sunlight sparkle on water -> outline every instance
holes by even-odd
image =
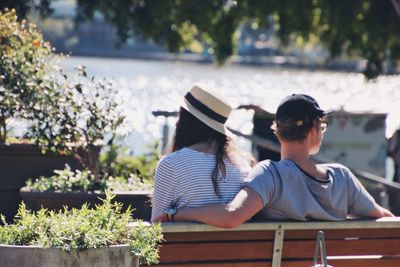
[[[400,76],[390,76],[380,77],[375,83],[366,83],[361,74],[318,71],[313,71],[261,68],[234,65],[217,68],[211,65],[189,63],[108,59],[71,57],[63,63],[70,69],[79,64],[87,66],[87,72],[99,78],[105,77],[114,78],[113,87],[119,91],[128,120],[125,133],[130,126],[133,136],[126,140],[146,141],[159,140],[165,120],[154,118],[151,112],[155,110],[177,111],[179,107],[179,102],[192,85],[198,83],[217,88],[226,95],[234,107],[243,104],[252,104],[259,105],[270,112],[274,112],[282,98],[293,93],[305,93],[314,96],[324,109],[339,109],[343,107],[346,111],[359,112],[371,112],[388,113],[387,128],[387,136],[400,126]],[[248,133],[251,129],[251,114],[247,112],[237,112],[228,120],[228,125],[238,130]],[[176,119],[167,119],[168,124],[173,128]]]

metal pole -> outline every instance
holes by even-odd
[[[314,249],[313,263],[312,267],[333,267],[330,265],[328,265],[327,258],[326,249],[326,245],[325,241],[324,232],[322,231],[318,231],[317,236],[317,237]],[[318,264],[318,258],[322,259],[321,260],[321,264]],[[319,255],[319,250],[320,252],[320,258]]]
[[[177,117],[179,114],[179,112],[175,111],[171,112],[167,111],[156,110],[158,111],[153,111],[152,114],[157,117],[157,116],[161,116],[165,117],[165,122],[163,126],[162,137],[162,153],[164,154],[169,141],[169,134],[168,117]]]

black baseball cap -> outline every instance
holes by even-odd
[[[287,120],[287,119],[296,120],[302,120],[306,118],[310,120],[314,120],[316,118],[321,118],[329,113],[323,110],[322,110],[316,100],[312,97],[308,95],[302,94],[293,94],[288,96],[283,99],[278,107],[276,114],[276,121]]]

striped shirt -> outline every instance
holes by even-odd
[[[211,176],[216,163],[215,155],[201,152],[188,148],[183,148],[163,157],[158,164],[155,175],[153,199],[152,212],[152,221],[157,217],[164,213],[165,209],[174,204],[179,208],[186,207],[196,207],[211,204],[227,203],[232,200],[242,187],[244,180],[251,169],[248,163],[243,159],[235,159],[235,165],[227,159],[223,159],[226,167],[226,173],[225,177],[219,176],[219,187],[220,197],[216,196],[213,186]]]

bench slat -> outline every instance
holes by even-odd
[[[395,259],[350,259],[332,260],[328,260],[328,264],[335,267],[399,267],[400,265],[400,259],[399,259],[393,258]],[[311,266],[312,262],[313,261],[284,261],[286,262],[282,262],[281,267],[305,267]]]
[[[400,259],[396,258],[392,259],[384,259],[350,259],[332,260],[328,260],[328,264],[329,264],[335,267],[382,267],[380,266],[389,267],[400,267]],[[176,263],[172,265],[170,264],[165,264],[151,265],[154,267],[170,267],[174,266],[179,267],[271,267],[271,263],[266,261],[261,261],[259,262],[227,262],[205,263]],[[311,266],[312,262],[311,260],[297,260],[295,261],[283,261],[280,267],[300,267]],[[141,265],[141,267],[150,267],[147,265]]]
[[[180,267],[271,267],[271,263],[261,262],[242,262],[238,263],[230,262],[224,263],[218,262],[220,263],[194,263],[184,264],[186,263],[178,264],[180,263],[171,265],[169,264],[163,264],[153,265],[151,266],[158,267],[173,267],[171,266]],[[140,267],[150,267],[147,265],[143,265]]]
[[[163,238],[169,242],[169,243],[174,242],[188,242],[205,241],[209,242],[216,241],[221,241],[230,240],[234,241],[247,240],[274,240],[275,231],[226,231],[222,232],[197,232],[175,233],[165,233]]]
[[[400,228],[395,229],[335,229],[337,230],[329,229],[331,230],[319,229],[324,231],[325,238],[326,240],[335,239],[340,239],[352,237],[358,237],[367,239],[378,238],[376,237],[383,238],[400,238]],[[314,230],[285,230],[285,239],[311,239],[315,240],[317,235],[318,229]]]
[[[273,246],[272,242],[257,241],[249,242],[242,242],[198,243],[184,243],[180,244],[170,243],[163,246],[160,250],[160,256],[163,262],[172,262],[177,259],[184,261],[219,260],[244,260],[271,259]],[[400,239],[377,239],[372,242],[369,240],[327,240],[327,256],[353,255],[400,255]],[[283,247],[283,259],[289,259],[294,258],[299,259],[303,258],[312,259],[315,241],[298,241],[285,241]]]
[[[238,232],[230,231],[223,232],[198,232],[176,233],[165,233],[163,238],[169,242],[186,242],[207,241],[211,242],[213,241],[236,240],[272,240],[274,237],[274,231],[236,231]],[[326,240],[347,238],[352,237],[356,237],[368,239],[378,238],[400,238],[400,229],[352,229],[328,230],[320,229],[324,231]],[[285,239],[287,240],[306,239],[315,240],[317,235],[318,230],[285,230]]]
[[[400,239],[376,239],[371,242],[373,240],[330,240],[326,241],[327,256],[359,255],[400,255]],[[298,258],[313,257],[313,250],[315,245],[315,241],[284,241],[282,258]]]
[[[177,260],[182,261],[198,261],[232,260],[243,260],[272,259],[273,242],[256,241],[254,242],[238,242],[206,243],[165,244],[160,250],[160,257],[163,262],[172,262]]]

